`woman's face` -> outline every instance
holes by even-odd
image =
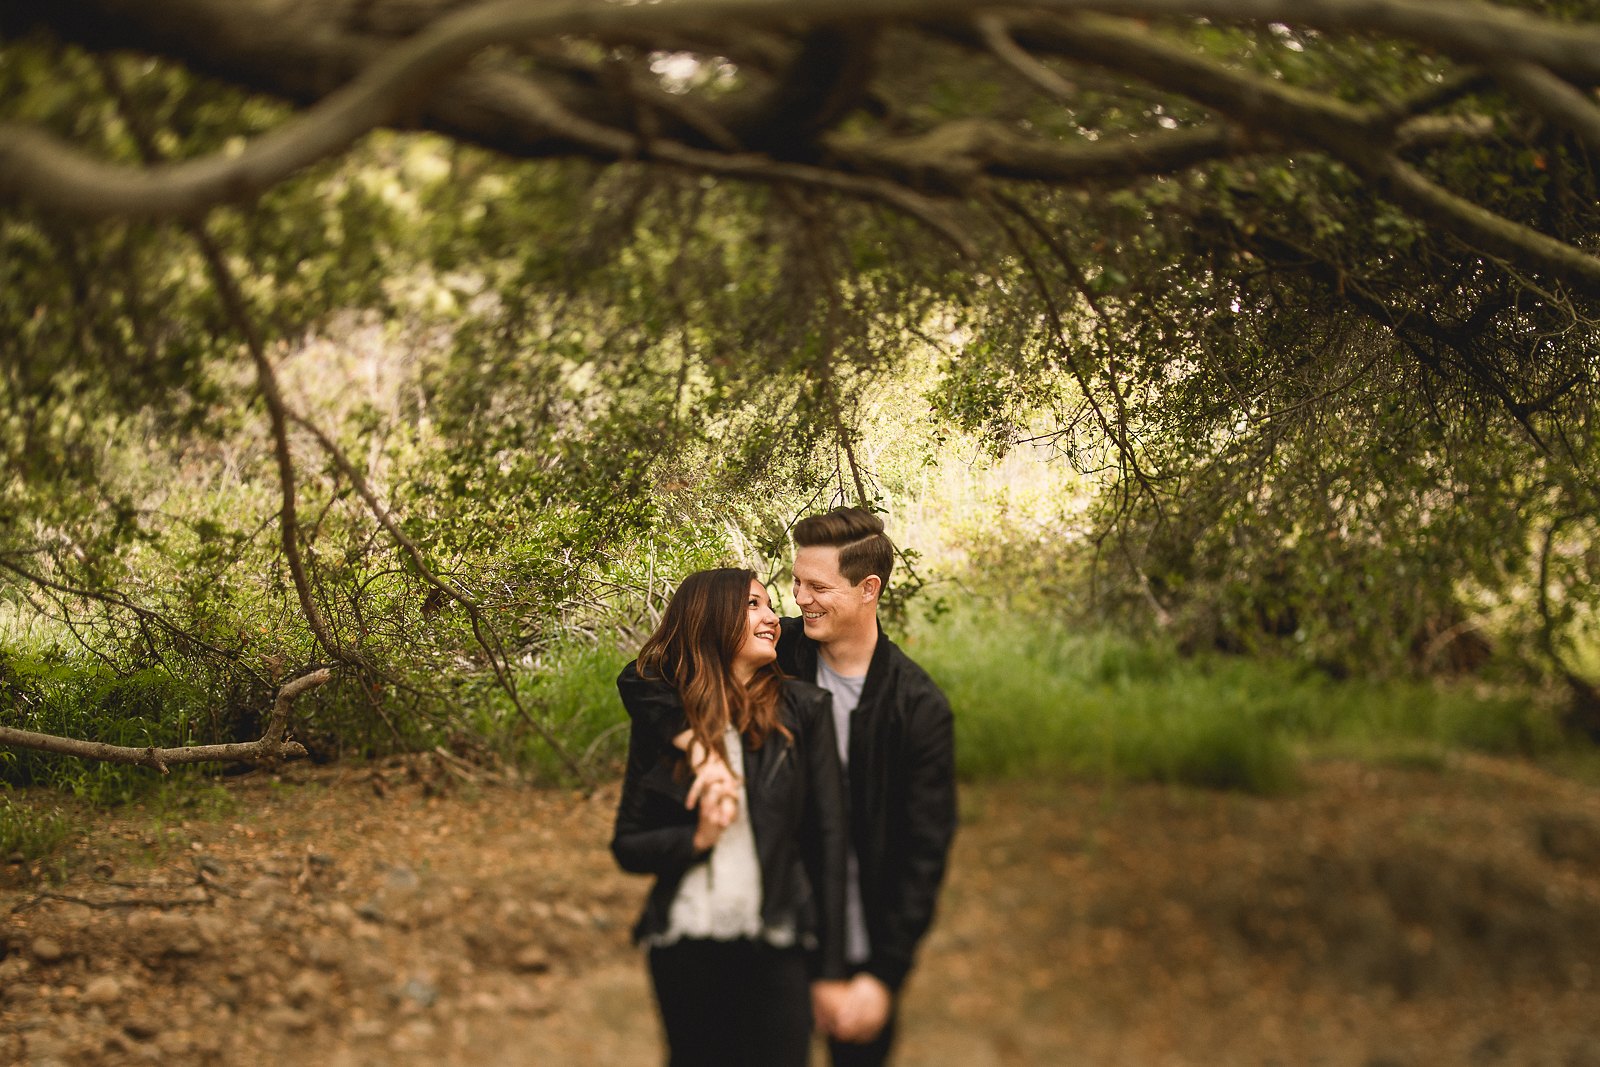
[[[767,591],[759,581],[751,580],[747,601],[746,626],[744,640],[734,657],[733,670],[736,677],[746,680],[759,668],[776,659],[776,643],[778,635],[778,619],[771,607]]]

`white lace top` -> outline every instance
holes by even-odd
[[[743,938],[758,938],[783,947],[794,943],[793,928],[765,928],[761,917],[762,899],[761,874],[752,827],[748,814],[748,788],[741,783],[738,799],[740,808],[733,822],[724,830],[705,861],[693,866],[683,879],[671,907],[667,929],[647,942],[660,947],[685,939],[733,940]],[[730,726],[724,736],[730,770],[744,783],[743,753],[738,732]]]

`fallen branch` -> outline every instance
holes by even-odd
[[[119,898],[104,900],[96,900],[52,892],[44,892],[13,906],[10,913],[14,915],[46,901],[56,901],[74,904],[98,910],[145,907],[164,909],[211,904],[210,897],[198,897],[191,899],[153,898]]]
[[[100,761],[147,766],[168,774],[170,765],[222,761],[263,762],[305,757],[308,753],[299,742],[283,740],[291,702],[300,695],[327,682],[333,676],[330,668],[320,668],[288,681],[279,689],[267,727],[260,739],[250,742],[168,748],[119,746],[0,726],[0,745],[55,753]]]

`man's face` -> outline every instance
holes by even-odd
[[[797,549],[793,569],[794,578],[793,595],[803,616],[806,635],[821,644],[862,635],[875,619],[879,581],[878,577],[870,574],[859,584],[851,584],[839,569],[839,548],[831,546],[805,546]]]

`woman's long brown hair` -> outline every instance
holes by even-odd
[[[779,719],[777,704],[782,676],[773,662],[759,668],[745,687],[737,684],[732,671],[734,658],[749,633],[747,609],[751,583],[757,576],[748,569],[723,568],[695,572],[685,577],[668,603],[660,624],[640,650],[636,667],[642,677],[664,679],[676,689],[682,700],[693,739],[727,761],[724,733],[730,723],[758,749],[774,730],[790,737]]]

